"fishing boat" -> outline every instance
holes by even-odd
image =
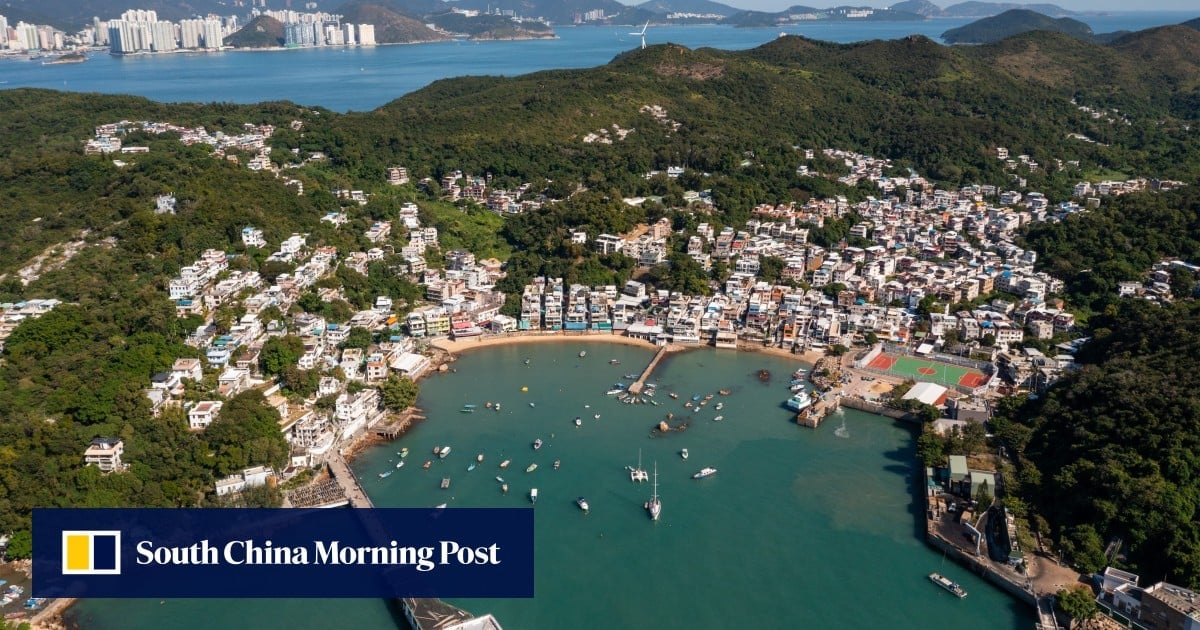
[[[525,472],[530,473],[534,471],[539,466],[535,463],[531,463],[526,469]]]
[[[694,479],[701,479],[712,475],[716,473],[717,469],[710,467],[706,467],[696,473],[691,477]]]
[[[445,458],[451,451],[451,446],[444,446],[439,453],[439,458]]]
[[[393,474],[394,471],[390,470],[378,474],[379,478],[383,479],[388,477]]]
[[[541,448],[543,444],[543,441],[539,438],[533,442],[532,446],[534,450],[537,450]]]
[[[657,469],[656,462],[654,467],[653,488],[652,498],[645,504],[645,506],[651,516],[652,520],[657,521],[661,513],[662,506],[661,501],[657,493]],[[686,454],[686,449],[683,450]]]
[[[503,469],[507,468],[511,462],[511,460],[506,459],[500,463],[499,468]]]
[[[680,455],[683,460],[687,460],[689,457],[689,452],[687,448],[683,448],[680,453]]]
[[[555,460],[554,462],[553,467],[556,471],[560,468],[561,464],[561,460]]]
[[[427,460],[423,465],[423,469],[429,469],[431,466],[432,462],[431,460]]]
[[[405,463],[402,459],[401,461],[397,462],[396,467],[394,468],[398,469],[403,467]]]
[[[530,497],[531,503],[536,504],[538,496],[538,488],[532,488],[530,492]]]
[[[576,501],[577,506],[584,512],[587,513],[589,510],[589,504],[583,496],[579,496]]]
[[[713,418],[713,421],[719,422],[723,420],[725,416],[721,415],[718,415]]]
[[[450,478],[442,478],[441,483],[440,485],[441,489],[448,489],[450,486],[451,481]]]
[[[580,427],[582,425],[582,421],[580,417],[576,417],[574,422],[576,427]]]
[[[960,599],[966,597],[967,593],[959,584],[940,574],[935,572],[928,575],[930,581],[951,593]]]
[[[585,350],[581,350],[578,356],[581,358],[585,357],[587,353],[586,352]]]
[[[472,463],[467,467],[468,472],[470,472],[476,469],[477,465],[478,464]]]

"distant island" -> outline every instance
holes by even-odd
[[[88,58],[86,55],[79,53],[68,53],[66,54],[51,60],[43,62],[43,65],[55,65],[87,62]]]
[[[984,18],[944,32],[941,37],[947,44],[979,44],[995,42],[1019,34],[1032,31],[1047,31],[1063,33],[1081,40],[1091,40],[1095,34],[1088,25],[1075,19],[1065,17],[1056,19],[1034,11],[1013,9],[996,16]]]

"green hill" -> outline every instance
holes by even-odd
[[[341,6],[338,10],[344,22],[371,24],[375,26],[376,43],[385,44],[441,41],[449,38],[428,28],[420,21],[378,4],[363,2],[353,2]]]
[[[284,27],[282,23],[270,16],[260,15],[252,20],[236,32],[224,39],[224,45],[239,48],[269,48],[284,46]]]
[[[1090,39],[1093,34],[1092,29],[1084,23],[1070,18],[1052,18],[1030,10],[1013,9],[992,17],[987,17],[963,26],[945,31],[942,35],[943,40],[951,44],[972,44],[989,43],[1030,31],[1042,31],[1059,32],[1081,39]]]
[[[556,33],[548,26],[537,22],[517,23],[506,17],[493,15],[465,16],[460,13],[446,13],[432,18],[432,22],[442,29],[454,33],[467,34],[471,39],[480,40],[553,38]]]

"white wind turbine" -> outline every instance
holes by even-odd
[[[633,35],[637,35],[641,37],[641,48],[644,49],[646,48],[645,34],[648,27],[648,20],[640,32],[633,32],[628,34]]]

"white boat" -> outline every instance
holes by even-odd
[[[502,461],[499,466],[502,470],[508,467],[511,462],[511,461],[507,459],[503,461]]]
[[[791,385],[789,389],[793,392],[799,392],[804,391],[805,387],[804,383],[796,383],[798,384]]]
[[[556,459],[553,464],[553,468],[556,470],[560,469],[561,464],[561,460]]]
[[[594,417],[594,419],[599,420],[601,416],[600,414],[595,414]]]
[[[531,503],[536,504],[538,496],[538,488],[532,488],[530,492],[530,497]]]
[[[451,482],[450,478],[442,478],[441,483],[440,485],[441,489],[448,489],[450,486]]]
[[[400,461],[396,464],[396,468],[398,469],[403,467],[405,463],[402,459],[401,461]]]
[[[468,472],[470,472],[476,469],[477,465],[478,464],[473,463],[468,466]]]
[[[680,455],[683,460],[687,460],[689,456],[689,452],[687,448],[683,448],[681,451]]]
[[[497,476],[495,479],[500,483],[504,483],[505,481],[502,476]]]
[[[537,450],[541,448],[543,444],[543,441],[539,438],[533,442],[532,446],[534,450]]]
[[[717,469],[710,467],[706,467],[696,473],[691,477],[694,479],[699,479],[707,477],[712,475],[716,473]]]
[[[928,576],[933,583],[939,586],[961,599],[967,597],[967,592],[958,584],[936,572]]]
[[[812,401],[810,395],[806,392],[799,392],[786,401],[785,406],[789,409],[796,412],[802,411],[811,405]]]
[[[451,451],[451,446],[444,446],[439,453],[439,458],[445,458]]]
[[[626,468],[630,471],[631,481],[635,482],[639,482],[648,480],[648,475],[645,470],[641,468],[641,449],[639,449],[639,457],[637,468],[629,467]]]
[[[388,470],[390,471],[383,472],[378,474],[379,478],[383,479],[389,477],[394,471]]]
[[[536,406],[534,402],[530,402],[529,405],[532,408]]]
[[[610,396],[617,395],[624,392],[624,389],[620,388],[614,388],[607,391],[606,394]]]
[[[578,356],[581,358],[585,357],[587,353],[586,352],[585,350],[581,350]]]
[[[448,504],[446,503],[442,503],[435,506],[435,509],[444,509],[446,508]]]
[[[536,463],[532,463],[527,467],[525,472],[529,473],[535,471],[538,466]]]
[[[722,421],[724,418],[724,416],[722,415],[718,415],[713,418],[713,421]]]
[[[582,425],[582,421],[580,417],[576,417],[574,422],[576,427],[580,427]]]
[[[480,463],[484,462],[484,456],[482,453],[478,454],[477,453],[476,461]]]
[[[719,402],[714,406],[714,410],[718,411],[722,410],[724,406],[724,402]]]
[[[581,496],[577,499],[576,503],[579,508],[586,513],[589,511],[589,505],[585,498]]]
[[[509,486],[507,483],[503,483],[502,485],[501,483],[501,489],[503,493],[507,493],[509,490]]]
[[[407,447],[403,447],[398,453],[401,458],[404,458],[408,456],[409,450]]]
[[[653,483],[654,483],[652,496],[645,506],[651,516],[652,520],[657,521],[661,513],[662,506],[661,501],[657,493],[657,468],[655,462]],[[686,453],[686,449],[684,449],[684,453]]]

